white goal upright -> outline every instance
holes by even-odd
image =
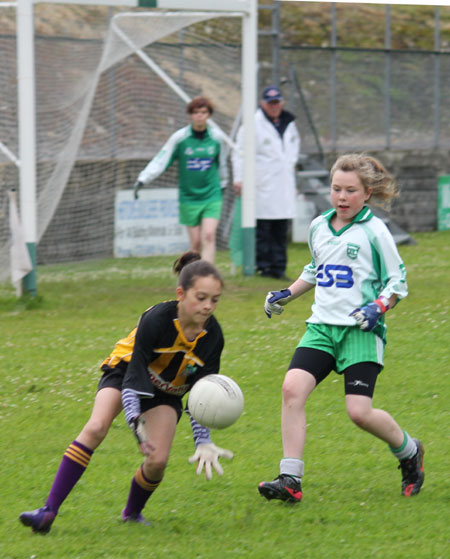
[[[119,190],[131,188],[139,172],[173,132],[188,123],[185,111],[186,103],[196,95],[207,95],[215,105],[214,121],[229,137],[230,147],[239,114],[250,120],[250,134],[256,102],[255,79],[247,89],[243,66],[252,67],[241,46],[249,11],[242,11],[252,3],[245,0],[217,1],[164,1],[142,3],[147,6],[161,8],[184,7],[183,11],[167,12],[159,10],[114,13],[109,7],[89,27],[89,32],[74,36],[71,32],[50,37],[37,33],[34,42],[27,41],[15,51],[15,33],[0,38],[0,49],[8,54],[0,64],[0,96],[8,104],[0,114],[0,173],[5,179],[0,202],[5,208],[4,195],[11,188],[19,186],[22,220],[27,244],[33,258],[39,241],[39,262],[61,261],[112,255],[114,227],[113,218],[115,193]],[[43,13],[47,19],[60,8],[55,3],[53,12],[48,10],[49,4],[38,3],[33,7],[31,0],[19,0],[28,4],[22,16],[30,33],[30,23]],[[6,279],[9,268],[8,231],[0,230],[0,279]],[[176,169],[171,169],[157,183],[157,187],[176,186]],[[226,227],[232,199],[226,195],[222,228]],[[95,4],[133,6],[137,3],[96,0]],[[36,65],[28,70],[24,65],[27,52]],[[17,42],[21,43],[19,28],[20,15],[17,20]],[[16,73],[20,76],[16,92],[14,77]],[[250,239],[254,224],[250,215]],[[21,91],[21,80],[29,92]],[[9,7],[10,17],[14,19],[13,7]],[[247,97],[248,108],[241,111]],[[34,276],[28,286],[33,291]],[[255,63],[250,73],[257,74]],[[230,42],[223,37],[239,38]]]

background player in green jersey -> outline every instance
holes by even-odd
[[[283,383],[282,420],[283,457],[280,464],[280,475],[273,481],[259,483],[259,492],[268,499],[298,502],[302,499],[301,479],[304,473],[303,453],[306,433],[305,405],[309,396],[320,382],[333,370],[344,376],[346,409],[351,420],[359,427],[386,442],[399,461],[402,474],[402,494],[406,496],[417,494],[423,483],[423,445],[404,431],[386,411],[372,407],[372,399],[377,377],[382,369],[385,339],[384,313],[407,295],[406,273],[392,237],[384,223],[372,213],[366,203],[370,201],[387,203],[398,194],[395,181],[378,160],[363,154],[350,154],[338,158],[331,171],[331,200],[333,208],[315,219],[310,225],[309,242],[312,260],[297,280],[287,289],[269,292],[266,298],[265,311],[268,317],[283,312],[283,306],[314,287],[316,292],[311,316],[307,321],[307,328],[295,351]]]
[[[149,359],[145,366],[147,378],[147,390],[153,391],[153,398],[147,398],[141,409],[147,420],[146,428],[152,430],[152,442],[145,442],[147,469],[140,468],[133,479],[127,506],[121,515],[124,521],[145,522],[140,510],[161,481],[177,423],[181,414],[181,396],[201,377],[207,374],[219,372],[220,358],[224,343],[221,329],[213,314],[218,303],[222,287],[222,280],[219,273],[211,263],[201,260],[199,253],[187,252],[174,263],[174,271],[180,274],[176,291],[177,300],[169,301],[153,306],[142,315],[140,322],[149,338],[144,348],[139,344],[139,357],[144,349]],[[35,532],[45,533],[49,532],[61,505],[75,486],[88,466],[94,451],[104,440],[114,419],[122,410],[121,392],[124,378],[132,357],[136,339],[140,336],[138,326],[125,338],[117,342],[111,354],[100,366],[104,373],[100,380],[91,416],[77,437],[66,450],[44,506],[38,509],[20,514],[20,521]],[[197,463],[197,475],[204,467],[207,480],[211,478],[213,467],[220,476],[224,472],[218,461],[220,457],[232,458],[233,454],[214,445],[209,437],[209,431],[191,419],[196,452],[188,461]],[[166,390],[153,387],[148,379],[150,367],[157,373],[157,380],[165,384]],[[170,388],[176,383],[176,393],[171,393]],[[186,338],[186,345],[176,342],[180,339]],[[197,367],[194,360],[200,361]]]
[[[225,153],[223,147],[224,135],[219,129],[208,124],[207,120],[213,114],[213,105],[207,97],[195,97],[186,107],[191,119],[191,124],[174,132],[158,153],[148,164],[139,175],[134,187],[135,199],[143,185],[152,182],[177,160],[178,164],[179,185],[179,222],[187,226],[191,250],[201,252],[202,258],[211,262],[215,261],[216,233],[221,214],[222,202],[222,188],[227,186],[228,176]]]

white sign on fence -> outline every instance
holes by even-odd
[[[134,200],[133,190],[122,190],[117,192],[115,202],[114,253],[114,257],[142,257],[154,255],[173,254],[180,254],[189,248],[189,240],[185,226],[178,224],[178,188],[147,188],[139,191],[139,200]]]

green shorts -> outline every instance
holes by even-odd
[[[357,363],[368,362],[372,362],[383,365],[384,351],[385,344],[381,338],[372,332],[367,332],[363,331],[357,326],[345,326],[307,323],[307,328],[297,347],[308,347],[327,352],[333,356],[336,362],[336,371],[339,373],[344,371],[348,367]]]
[[[179,222],[184,225],[194,227],[200,225],[202,220],[205,218],[212,218],[220,220],[222,207],[222,199],[216,199],[194,204],[188,203],[179,203]]]

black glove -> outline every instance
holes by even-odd
[[[133,186],[134,198],[135,200],[139,198],[138,193],[141,188],[142,188],[143,184],[142,182],[138,180],[138,181],[135,182]]]

